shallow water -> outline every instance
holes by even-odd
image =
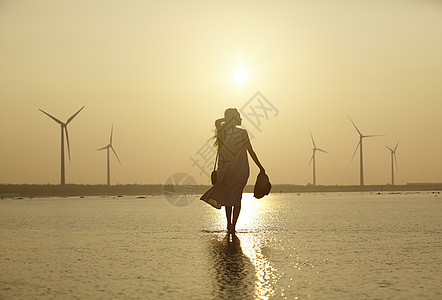
[[[258,200],[245,193],[236,237],[226,236],[224,213],[198,200],[185,207],[172,206],[161,196],[139,199],[135,197],[107,198],[23,199],[0,201],[0,299],[68,298],[133,299],[269,299],[325,299],[442,299],[442,200],[438,193],[373,194],[369,193],[331,193],[326,194],[274,194]]]

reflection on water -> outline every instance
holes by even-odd
[[[212,265],[212,283],[215,297],[221,299],[243,299],[247,298],[262,299],[268,299],[276,295],[276,291],[275,287],[280,276],[272,264],[262,252],[265,249],[263,240],[260,240],[260,232],[240,232],[236,235],[232,235],[216,232],[211,240],[209,253],[210,265]],[[282,290],[281,296],[285,296]]]
[[[214,267],[213,283],[216,297],[224,299],[248,298],[261,299],[268,299],[276,295],[276,284],[280,276],[275,268],[263,252],[266,248],[266,241],[270,233],[265,230],[266,224],[262,214],[266,212],[265,202],[253,199],[251,194],[244,194],[242,205],[242,210],[239,218],[236,235],[225,235],[219,232],[213,232],[214,235],[211,241],[210,258]],[[212,220],[222,228],[225,222],[224,209],[214,217]],[[279,296],[284,296],[283,290]]]
[[[267,257],[263,253],[264,243],[259,232],[257,233],[240,233],[242,239],[243,251],[245,254],[251,261],[255,269],[255,299],[268,299],[275,296],[276,291],[275,287],[279,277],[276,271],[277,271]],[[284,297],[284,294],[280,295]]]
[[[216,237],[211,240],[210,251],[210,260],[213,265],[213,274],[212,283],[214,291],[214,296],[219,299],[242,299],[253,298],[254,291],[255,273],[254,267],[251,263],[249,258],[242,252],[241,243],[238,237],[234,235],[226,235],[222,238],[220,237]]]

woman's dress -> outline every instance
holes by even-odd
[[[234,127],[226,132],[224,142],[220,145],[219,152],[217,175],[217,181],[200,199],[204,201],[216,208],[219,209],[223,206],[240,206],[242,197],[243,190],[247,182],[249,175],[249,168],[247,152],[247,146],[249,142],[248,134],[246,130]]]

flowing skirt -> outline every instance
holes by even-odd
[[[217,181],[207,192],[202,195],[200,199],[206,202],[219,210],[223,206],[240,206],[241,204],[242,194],[245,186],[246,186],[249,175],[249,167],[247,153],[248,152],[244,151],[241,153],[237,153],[237,157],[229,162],[224,162],[219,165],[222,167],[217,170]]]

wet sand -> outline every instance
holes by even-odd
[[[173,207],[161,195],[138,199],[134,197],[104,197],[33,199],[12,199],[0,201],[0,299],[7,299],[97,299],[254,299],[293,299],[297,298],[330,299],[438,299],[442,297],[440,282],[442,278],[442,201],[438,194],[426,193],[402,194],[350,193],[330,193],[326,194],[273,194],[258,201],[245,193],[236,238],[226,235],[224,213],[196,200],[186,207]]]

